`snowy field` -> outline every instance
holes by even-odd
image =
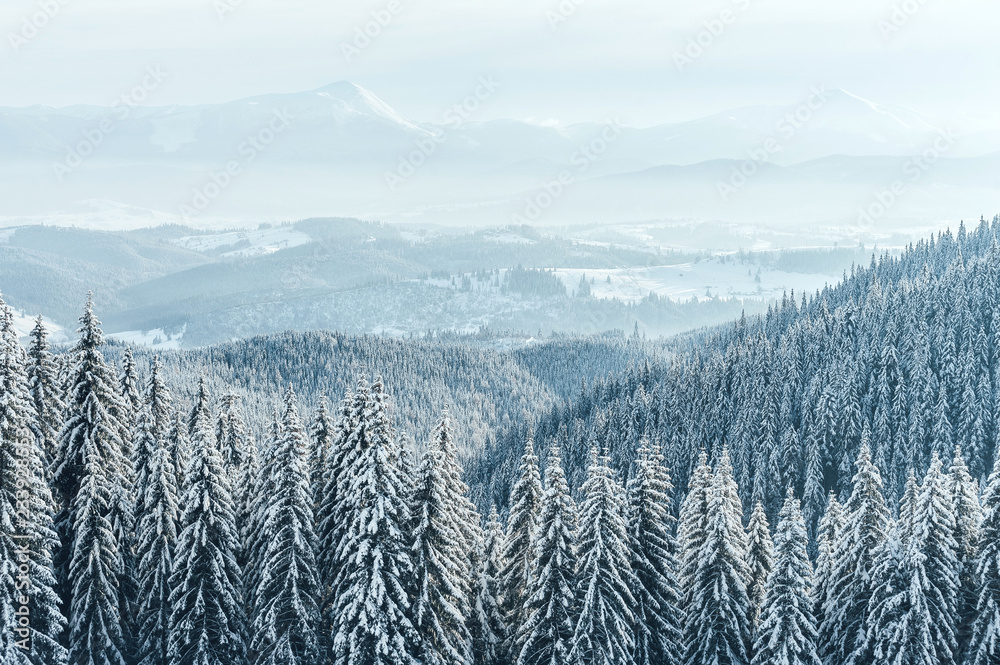
[[[701,300],[716,297],[726,299],[767,299],[780,298],[784,292],[794,290],[798,293],[804,290],[812,292],[828,284],[837,283],[837,275],[809,274],[786,272],[752,264],[742,263],[720,256],[698,261],[651,267],[615,269],[558,269],[554,272],[563,282],[569,292],[576,292],[582,275],[591,281],[591,297],[634,302],[646,297],[652,292],[661,297],[679,301],[695,297]]]
[[[119,341],[132,344],[144,346],[156,349],[177,349],[181,348],[181,343],[186,328],[186,324],[179,333],[170,334],[161,329],[155,329],[147,331],[125,331],[116,333],[108,334],[107,337]]]
[[[227,247],[236,248],[222,253],[223,257],[249,256],[257,256],[271,254],[277,251],[307,244],[311,239],[307,234],[287,226],[253,229],[201,235],[186,236],[173,241],[178,245],[196,251],[209,251]]]

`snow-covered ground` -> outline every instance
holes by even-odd
[[[27,345],[30,337],[30,333],[34,327],[36,317],[28,313],[15,310],[13,313],[14,319],[14,326],[23,345]],[[43,322],[48,332],[48,338],[50,343],[55,344],[60,344],[69,341],[69,336],[66,330],[61,326],[43,317]]]
[[[312,239],[307,234],[286,226],[200,235],[187,236],[174,240],[176,244],[195,251],[207,251],[227,246],[240,245],[237,249],[223,253],[222,256],[254,256],[270,254],[281,250],[306,244]]]
[[[558,269],[554,272],[563,282],[570,293],[575,292],[583,275],[591,282],[591,297],[608,299],[615,298],[625,301],[638,301],[653,292],[659,296],[674,300],[707,299],[712,297],[742,299],[746,298],[763,299],[781,298],[783,292],[793,289],[798,293],[804,290],[812,291],[838,281],[838,275],[806,274],[781,271],[718,256],[703,260],[670,265],[636,268],[612,269]]]
[[[160,349],[176,349],[180,348],[182,339],[186,328],[186,324],[180,333],[170,334],[161,329],[157,329],[146,331],[127,331],[109,334],[108,337],[123,342]]]

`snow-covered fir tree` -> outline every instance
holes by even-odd
[[[580,511],[578,542],[578,566],[576,574],[577,619],[570,656],[572,662],[582,665],[624,665],[631,663],[635,644],[635,599],[631,591],[638,585],[632,569],[625,496],[606,455],[599,455],[593,450],[591,465],[581,491],[583,500]]]
[[[58,454],[58,436],[62,425],[65,403],[59,384],[58,367],[54,359],[48,339],[48,334],[41,316],[39,315],[31,332],[31,340],[28,352],[27,378],[30,396],[36,413],[30,425],[36,436],[41,442],[45,453],[46,475],[51,474],[52,465]]]
[[[762,502],[758,502],[747,523],[748,547],[747,561],[750,575],[748,589],[748,594],[750,601],[750,616],[751,628],[756,626],[764,603],[765,591],[773,564],[774,550],[767,519]]]
[[[310,463],[310,481],[316,509],[317,525],[319,521],[319,503],[323,493],[323,478],[328,459],[333,452],[335,436],[335,422],[330,412],[327,398],[324,393],[320,398],[310,429],[311,442]]]
[[[935,452],[914,506],[912,534],[908,542],[890,543],[884,550],[900,549],[898,554],[881,554],[881,568],[875,574],[876,588],[868,631],[874,657],[881,662],[952,665],[956,662],[957,645],[955,620],[958,584],[957,546],[954,540],[955,521],[941,461]]]
[[[867,637],[869,618],[869,606],[873,593],[873,571],[879,551],[886,539],[889,515],[882,493],[882,481],[879,471],[872,462],[870,449],[864,444],[858,456],[852,492],[845,507],[844,525],[838,531],[833,550],[833,566],[826,604],[823,609],[823,622],[820,628],[820,643],[821,655],[827,665],[860,665],[871,662],[866,652],[870,644]]]
[[[193,405],[187,417],[188,437],[193,443],[202,418],[211,423],[211,413],[209,404],[210,398],[205,375],[199,377],[196,393],[193,400]]]
[[[692,600],[691,592],[694,588],[695,577],[700,561],[701,551],[707,538],[708,516],[708,506],[713,480],[712,470],[708,463],[707,453],[702,449],[696,468],[689,481],[688,492],[681,506],[677,534],[678,543],[680,550],[680,568],[679,581],[684,594],[683,605],[685,613]]]
[[[463,492],[463,488],[453,486],[456,480],[450,473],[448,458],[454,453],[446,449],[445,440],[449,435],[446,418],[431,438],[424,452],[417,475],[415,491],[411,506],[412,518],[413,602],[412,613],[414,625],[420,636],[420,660],[428,665],[465,665],[471,661],[471,638],[467,626],[470,610],[470,572],[469,545],[463,523],[463,507],[455,501]]]
[[[575,545],[576,511],[565,477],[558,447],[553,447],[549,452],[545,475],[545,489],[539,517],[535,554],[525,598],[526,621],[516,629],[522,634],[517,642],[522,645],[515,665],[568,665],[573,662],[570,657],[576,622],[576,556]]]
[[[900,498],[896,527],[897,535],[901,545],[907,545],[912,540],[914,528],[914,521],[920,486],[916,476],[915,470],[911,468],[908,473],[903,492]]]
[[[246,464],[250,446],[254,445],[250,429],[245,419],[240,405],[241,397],[232,391],[224,395],[221,400],[216,425],[216,439],[226,467],[229,471],[234,483],[238,480],[240,471]]]
[[[178,495],[182,496],[185,485],[187,468],[191,457],[190,442],[187,432],[188,428],[179,410],[174,410],[165,433],[166,446],[173,464],[178,484]]]
[[[833,492],[830,492],[826,510],[820,520],[817,535],[817,555],[813,578],[812,596],[813,600],[812,610],[817,628],[823,624],[825,614],[824,610],[833,585],[833,570],[835,565],[834,548],[837,541],[839,530],[844,526],[844,515],[842,507]]]
[[[58,544],[52,516],[53,503],[47,482],[45,440],[30,425],[37,415],[30,391],[25,365],[29,361],[19,343],[11,311],[0,296],[0,632],[0,658],[5,664],[64,665],[68,654],[59,641],[67,623],[60,610],[51,554]]]
[[[272,410],[269,427],[256,475],[251,480],[251,492],[246,510],[245,519],[242,523],[237,519],[238,531],[241,547],[237,555],[237,561],[240,566],[244,586],[242,596],[250,611],[258,606],[258,594],[265,571],[265,564],[270,541],[265,525],[269,518],[268,513],[271,498],[277,491],[276,485],[278,477],[273,471],[276,467],[277,444],[282,438],[281,414],[275,406]]]
[[[412,579],[413,567],[408,545],[412,541],[407,528],[410,520],[405,487],[399,467],[400,452],[383,396],[382,382],[377,380],[369,389],[355,394],[355,400],[364,399],[363,406],[345,434],[347,447],[355,452],[343,473],[342,510],[348,521],[338,551],[339,571],[333,586],[336,590],[334,611],[333,664],[338,665],[407,665],[416,662],[414,654],[419,639],[413,626],[407,583]]]
[[[967,650],[969,639],[969,631],[974,621],[976,598],[975,564],[979,539],[979,531],[983,516],[979,495],[978,483],[973,479],[964,458],[962,448],[957,445],[947,478],[948,492],[952,499],[952,510],[955,516],[955,539],[957,546],[960,588],[958,593],[956,625],[958,644],[958,653],[962,654]]]
[[[977,557],[975,563],[976,599],[968,647],[965,654],[965,665],[991,665],[1000,661],[1000,456],[997,456],[982,495],[983,518],[979,532]]]
[[[313,526],[312,498],[309,483],[310,443],[298,413],[295,393],[290,387],[286,393],[279,439],[272,443],[275,449],[271,465],[265,472],[275,477],[273,494],[267,498],[263,528],[268,545],[265,553],[250,632],[252,661],[257,665],[313,665],[319,658],[319,612],[317,601],[319,590],[315,557],[316,539]]]
[[[123,353],[122,366],[118,378],[118,391],[121,398],[120,406],[121,410],[117,417],[123,426],[123,433],[122,437],[124,444],[123,452],[130,460],[132,455],[131,442],[131,428],[143,406],[137,366],[130,346],[125,348]]]
[[[125,410],[117,391],[117,380],[102,356],[103,333],[93,310],[92,296],[88,296],[84,313],[80,319],[80,339],[73,351],[72,387],[67,402],[67,415],[59,439],[60,448],[52,481],[62,506],[55,524],[61,541],[56,560],[57,579],[61,582],[64,607],[68,607],[70,659],[73,664],[116,665],[129,657],[132,646],[129,623],[135,592],[129,581],[130,544],[120,539],[130,534],[134,513],[130,500],[132,491],[131,462],[124,457],[123,425],[117,418]]]
[[[73,520],[69,577],[72,587],[69,623],[69,662],[73,665],[125,665],[130,662],[130,646],[125,631],[121,601],[121,580],[124,564],[111,516],[118,492],[114,479],[107,471],[98,439],[94,437],[87,440],[84,446],[80,485],[71,505]]]
[[[483,537],[480,515],[475,505],[469,498],[469,488],[463,479],[463,470],[459,461],[459,452],[455,438],[453,422],[446,408],[438,424],[432,433],[432,438],[436,438],[438,447],[443,451],[443,472],[447,480],[445,486],[449,504],[453,506],[453,518],[458,534],[465,542],[466,561],[464,565],[470,570],[475,549]],[[409,469],[408,460],[407,440],[404,434],[400,437],[401,463],[402,468]],[[417,479],[411,472],[411,483],[416,487]]]
[[[474,578],[472,612],[469,623],[474,665],[501,665],[506,662],[503,650],[507,632],[507,627],[501,606],[499,576],[502,568],[502,549],[505,537],[504,529],[494,505],[488,514],[483,540],[477,548],[473,571]]]
[[[658,446],[651,449],[644,444],[638,452],[627,490],[629,508],[628,512],[632,570],[636,578],[631,592],[635,601],[635,646],[632,657],[635,665],[677,665],[681,648],[683,621],[680,608],[681,594],[677,576],[677,547],[673,534],[673,519],[671,507],[672,484]]]
[[[156,423],[150,403],[140,413],[135,442],[137,452],[143,450],[144,463],[136,484],[137,527],[136,545],[138,608],[136,620],[137,638],[137,661],[139,665],[169,665],[169,642],[171,609],[170,584],[179,513],[177,482],[173,461],[163,440],[156,437]]]
[[[193,424],[193,436],[182,501],[182,509],[170,583],[171,590],[170,601],[171,609],[168,654],[170,665],[243,665],[246,660],[246,619],[241,595],[242,579],[236,557],[239,545],[229,478],[216,444],[207,413],[198,413]]]
[[[691,579],[685,616],[684,661],[686,665],[746,665],[750,662],[751,628],[749,623],[750,603],[747,591],[749,568],[747,564],[747,539],[742,523],[742,513],[738,510],[739,498],[734,493],[735,483],[727,454],[724,450],[713,476],[707,499],[705,538],[697,557],[697,565]]]
[[[535,455],[533,440],[529,437],[525,443],[524,451],[521,457],[518,477],[510,493],[509,502],[510,506],[502,555],[503,566],[500,573],[501,595],[506,622],[510,629],[505,649],[510,662],[516,661],[521,653],[520,629],[526,622],[525,598],[532,572],[531,567],[535,557],[535,540],[543,493],[537,455]]]
[[[330,449],[324,460],[324,466],[318,479],[314,482],[316,511],[316,531],[319,547],[317,560],[321,587],[320,604],[323,626],[322,635],[324,639],[331,633],[335,620],[332,615],[337,594],[335,587],[341,566],[341,543],[346,538],[350,517],[346,495],[348,478],[347,473],[355,462],[359,450],[348,434],[356,429],[356,420],[364,415],[368,398],[368,384],[362,377],[357,383],[357,393],[348,392],[341,402],[328,445]]]
[[[170,427],[173,414],[173,397],[162,376],[162,366],[158,356],[154,356],[149,371],[149,377],[143,395],[143,402],[151,411],[157,436],[165,438]]]
[[[811,607],[812,571],[807,551],[808,538],[799,502],[790,486],[779,516],[779,520],[774,538],[774,555],[773,568],[768,577],[765,596],[755,637],[753,665],[821,665],[817,649],[818,633]]]

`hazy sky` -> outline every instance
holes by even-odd
[[[993,0],[711,0],[361,0],[0,0],[0,106],[107,104],[139,82],[147,66],[157,64],[170,76],[146,101],[152,105],[219,102],[262,93],[304,91],[345,79],[369,88],[405,116],[420,121],[437,121],[448,107],[472,92],[479,77],[492,76],[502,86],[478,112],[477,119],[508,117],[565,123],[614,117],[638,126],[694,117],[745,104],[799,101],[813,84],[840,87],[877,102],[904,105],[951,120],[974,116],[998,128],[1000,52],[996,44],[1000,4]],[[374,16],[392,17],[368,46],[348,60],[342,49]],[[684,54],[691,40],[701,40],[704,52],[678,67],[677,54]]]

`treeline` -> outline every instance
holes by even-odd
[[[807,528],[794,487],[789,485],[772,532],[762,502],[746,517],[729,450],[723,447],[713,468],[701,450],[675,520],[672,482],[659,445],[642,439],[628,469],[616,468],[600,439],[588,451],[585,478],[573,499],[558,444],[550,447],[543,477],[531,438],[523,445],[504,521],[494,508],[483,521],[464,482],[451,421],[446,413],[420,452],[394,429],[383,382],[360,380],[335,409],[321,403],[309,426],[302,422],[295,392],[289,387],[259,446],[242,416],[238,396],[226,393],[213,414],[204,381],[189,413],[178,412],[155,361],[143,386],[128,352],[117,375],[103,357],[100,325],[88,304],[64,386],[39,323],[27,353],[18,342],[10,310],[0,303],[0,649],[5,663],[96,665],[384,664],[499,665],[818,665],[822,663],[985,665],[1000,659],[1000,461],[995,465],[981,494],[959,448],[946,469],[935,451],[921,483],[911,472],[893,518],[865,435],[843,506],[831,493],[818,529],[816,562],[810,561]]]
[[[555,443],[564,451],[571,488],[577,490],[585,473],[587,451],[595,440],[605,443],[616,466],[627,471],[643,437],[659,443],[680,487],[687,485],[703,446],[715,462],[724,447],[730,451],[741,498],[748,506],[761,502],[769,519],[776,520],[789,484],[802,499],[808,532],[814,537],[830,491],[845,500],[863,438],[869,438],[873,461],[883,477],[888,504],[897,507],[911,470],[922,475],[934,455],[949,460],[956,444],[962,445],[972,476],[984,485],[995,459],[1000,429],[1000,247],[996,240],[1000,219],[981,220],[974,231],[943,232],[913,245],[898,256],[873,257],[868,267],[855,267],[840,285],[808,295],[791,294],[762,315],[673,339],[668,362],[637,365],[616,376],[595,381],[576,398],[554,405],[531,428],[542,453]],[[526,434],[524,423],[500,433],[469,470],[478,505],[505,504],[514,470],[503,461],[515,456]]]

